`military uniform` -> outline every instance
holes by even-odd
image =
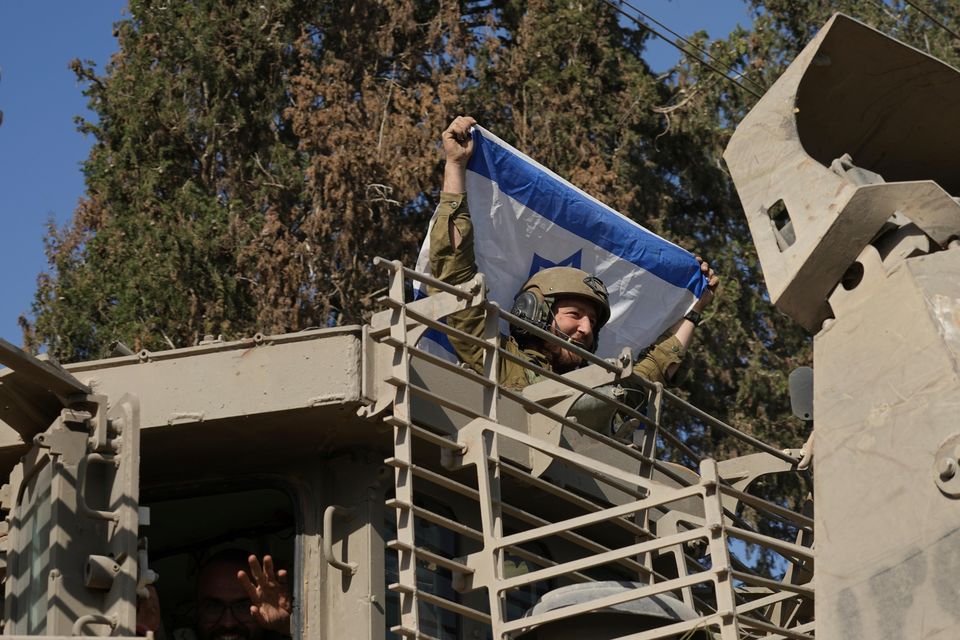
[[[436,218],[430,237],[430,259],[431,273],[440,280],[455,285],[470,281],[477,273],[474,249],[473,230],[465,194],[443,193],[440,197]],[[662,334],[652,346],[643,351],[634,367],[635,374],[653,382],[666,382],[666,371],[671,364],[680,363],[684,357],[686,349],[674,335]],[[505,387],[520,389],[539,380],[539,375],[517,363],[500,358],[499,382]],[[484,321],[483,308],[472,308],[447,317],[447,325],[475,336],[482,336]],[[501,346],[505,351],[546,369],[551,369],[546,353],[531,347],[522,348],[512,336],[501,338]],[[484,348],[450,336],[450,340],[461,360],[478,372],[482,372]],[[463,242],[455,250],[450,241],[449,224],[451,220],[460,233]]]

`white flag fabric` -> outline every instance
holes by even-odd
[[[553,266],[574,266],[599,277],[609,290],[612,317],[601,331],[597,354],[603,357],[615,356],[627,345],[635,352],[647,346],[692,307],[707,286],[694,255],[638,225],[516,150],[478,125],[473,130],[474,150],[467,167],[466,182],[468,204],[474,229],[475,249],[478,269],[485,274],[490,298],[509,311],[520,287],[535,272]],[[429,230],[415,268],[429,274]],[[432,339],[444,338],[435,332]]]

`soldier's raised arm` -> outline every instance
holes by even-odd
[[[475,119],[469,116],[459,116],[442,132],[442,141],[445,157],[445,164],[442,191],[451,194],[464,194],[466,189],[465,180],[466,166],[473,152],[474,145],[470,130],[476,123]],[[454,249],[458,248],[462,240],[460,233],[451,221],[449,225],[450,243]]]

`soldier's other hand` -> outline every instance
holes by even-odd
[[[697,303],[694,305],[693,310],[699,313],[703,311],[711,305],[718,291],[720,283],[720,279],[706,261],[699,256],[695,257],[699,264],[701,272],[707,280],[707,286]]]
[[[284,635],[289,635],[292,610],[292,601],[287,583],[287,572],[283,570],[275,571],[272,556],[264,555],[262,566],[255,554],[248,557],[249,573],[240,570],[236,577],[245,590],[251,602],[250,611],[253,618],[260,627]]]
[[[466,164],[473,152],[474,145],[470,130],[476,123],[475,118],[468,116],[457,116],[442,134],[442,141],[447,164],[467,165]]]

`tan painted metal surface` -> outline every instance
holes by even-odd
[[[957,637],[958,590],[955,577],[960,566],[960,512],[957,508],[960,431],[955,418],[960,400],[960,255],[955,239],[960,231],[960,209],[953,195],[960,193],[960,161],[955,151],[960,135],[953,116],[960,101],[960,71],[843,16],[834,16],[740,125],[724,155],[743,202],[773,302],[814,333],[814,413],[813,464],[816,487],[817,633],[824,638],[944,639]]]
[[[960,230],[960,205],[949,195],[959,190],[960,161],[955,152],[960,135],[951,115],[960,103],[960,76],[953,68],[843,15],[834,16],[737,127],[724,156],[742,202],[773,303],[813,333],[830,314],[827,296],[859,254],[895,212],[902,212],[937,243],[943,244]],[[844,153],[852,157],[852,165],[883,176],[879,182],[869,183],[875,176],[845,169]],[[790,229],[777,233],[786,220],[777,203],[782,203],[796,241],[789,242]]]
[[[814,470],[817,486],[818,626],[844,638],[956,638],[958,590],[955,578],[960,567],[960,513],[955,497],[943,493],[937,481],[955,476],[956,446],[940,452],[941,444],[960,434],[956,417],[960,404],[960,249],[911,258],[888,274],[871,246],[859,259],[865,270],[862,282],[850,292],[839,288],[830,299],[838,317],[815,337],[815,412],[816,422]]]

